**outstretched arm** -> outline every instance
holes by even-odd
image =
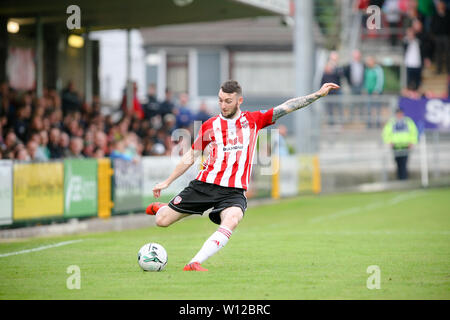
[[[201,154],[201,151],[193,150],[191,147],[188,152],[187,152],[182,156],[181,160],[170,175],[166,180],[162,182],[157,184],[153,189],[153,194],[156,199],[160,196],[162,190],[167,188],[171,183],[184,173],[195,163],[195,159]]]
[[[283,116],[294,111],[305,107],[312,103],[318,99],[327,95],[332,90],[341,88],[339,86],[333,83],[325,83],[321,88],[321,89],[314,93],[306,96],[300,97],[295,98],[288,100],[282,104],[274,108],[273,112],[273,116],[272,120],[274,122]]]

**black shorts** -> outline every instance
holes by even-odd
[[[247,207],[247,200],[244,194],[245,190],[238,188],[225,187],[196,180],[192,180],[187,187],[183,190],[169,202],[168,206],[179,213],[192,214],[202,214],[209,209],[213,208],[209,215],[210,220],[215,223],[220,225],[221,221],[220,212],[225,209],[231,207],[240,207],[244,214]]]

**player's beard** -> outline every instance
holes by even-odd
[[[230,114],[226,115],[223,114],[223,112],[221,112],[223,117],[228,118],[226,119],[230,119],[233,118],[236,114],[238,110],[239,102],[236,102],[235,106],[233,108],[232,112]]]

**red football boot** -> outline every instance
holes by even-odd
[[[185,265],[185,267],[183,269],[183,271],[208,271],[208,269],[203,268],[199,262],[195,262]]]
[[[156,215],[156,214],[160,208],[167,205],[167,203],[156,202],[152,202],[146,209],[146,214],[151,215]]]

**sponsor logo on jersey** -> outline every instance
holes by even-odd
[[[226,146],[223,147],[223,152],[227,152],[239,150],[243,150],[243,146],[241,143],[240,145],[236,145]]]

